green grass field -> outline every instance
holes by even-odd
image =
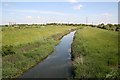
[[[76,32],[74,41],[72,45],[73,64],[75,69],[75,77],[84,78],[106,78],[117,77],[118,75],[117,71],[118,69],[118,32],[111,31],[95,28],[90,28],[85,27],[84,29],[80,29]]]
[[[11,27],[13,28],[2,28],[3,32],[2,30],[2,45],[17,45],[29,43],[33,42],[38,41],[47,37],[51,37],[51,35],[59,34],[60,33],[66,30],[68,30],[72,28],[73,28],[75,27],[65,26],[43,26],[45,27],[40,27],[38,28],[34,27],[28,28],[30,27],[26,28],[22,27],[24,28],[20,28],[22,29]]]
[[[77,27],[65,26],[44,26],[46,27],[42,27],[36,28],[37,27],[24,28],[24,27],[20,29],[18,28],[13,27],[9,28],[2,28],[2,43],[3,51],[6,51],[8,54],[10,51],[11,50],[12,51],[16,54],[9,54],[2,57],[2,77],[5,78],[15,78],[19,76],[33,66],[34,66],[41,61],[47,57],[54,49],[55,45],[57,45],[59,43],[59,39],[64,35],[70,32],[71,30],[76,28]],[[8,47],[6,50],[6,45],[11,45],[12,47],[8,46],[10,47],[10,49],[9,51]],[[7,52],[8,50],[9,52]]]

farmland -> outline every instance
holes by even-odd
[[[90,28],[86,28],[78,30],[75,35],[75,38],[72,45],[72,50],[73,64],[75,71],[74,70],[75,76],[75,78],[113,78],[118,76],[118,71],[117,73],[118,67],[118,32],[111,31],[95,28],[88,27]]]
[[[47,57],[54,49],[55,45],[57,45],[60,41],[59,39],[64,35],[68,33],[73,29],[76,29],[76,27],[66,26],[52,26],[48,25],[50,26],[31,27],[22,27],[24,28],[16,27],[3,27],[2,30],[2,48],[3,46],[2,55],[3,55],[2,62],[2,74],[3,78],[14,78],[19,76],[33,66],[34,66],[41,61]]]

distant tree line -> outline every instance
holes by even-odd
[[[68,26],[88,26],[85,24],[79,24],[67,23],[49,23],[45,24],[19,24],[7,25],[2,25],[2,27],[37,27],[41,26],[54,25],[61,25],[65,26],[63,25]]]
[[[48,23],[45,25],[59,25],[72,26],[88,26],[85,24],[79,24],[67,23]]]
[[[95,25],[88,25],[92,27],[97,27],[98,28],[110,30],[115,31],[120,31],[120,24],[106,24],[106,25],[102,23],[103,24]]]
[[[55,25],[68,26],[88,26],[95,27],[99,28],[104,29],[115,31],[120,31],[120,24],[107,24],[105,25],[104,23],[96,25],[88,24],[80,24],[66,23],[48,23],[46,24],[21,24],[7,25],[2,25],[2,27],[9,27],[22,28],[29,28],[33,27],[40,28],[42,25],[42,27],[50,25],[53,26],[51,25]]]

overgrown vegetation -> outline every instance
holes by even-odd
[[[118,73],[118,41],[118,32],[115,32],[101,29],[97,28],[92,28],[88,27],[87,29],[86,27],[83,29],[81,29],[76,32],[74,42],[73,40],[72,49],[73,65],[75,69],[75,78],[115,78],[119,76]]]
[[[50,37],[52,36],[50,35],[55,35],[61,33],[61,31],[65,31],[71,29],[71,28],[75,28],[76,27],[66,26],[60,26],[62,25],[54,26],[50,25],[48,26],[40,26],[36,27],[32,26],[31,27],[27,26],[21,27],[3,27],[2,30],[2,41],[3,39],[2,43],[3,47],[5,45],[15,45],[15,46],[23,44],[30,43],[37,41],[40,41],[38,40],[43,39],[47,37],[47,38]]]
[[[57,45],[59,43],[59,39],[64,35],[68,33],[72,30],[76,29],[76,27],[67,26],[63,26],[57,25],[59,26],[54,26],[48,25],[50,26],[46,26],[30,27],[6,27],[2,28],[2,57],[3,55],[2,62],[2,77],[5,78],[14,78],[19,76],[24,72],[33,66],[34,66],[39,62],[46,58],[54,49],[55,45]]]

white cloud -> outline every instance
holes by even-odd
[[[45,11],[33,10],[6,10],[9,11],[17,12],[22,13],[27,13],[40,14],[45,14],[54,15],[67,16],[72,16],[76,14],[65,13],[63,12],[51,11]]]
[[[32,19],[32,16],[28,16],[25,18]]]
[[[28,13],[41,14],[46,14],[59,15],[65,16],[70,15],[75,15],[73,14],[69,14],[62,12],[50,11],[44,11],[32,10],[10,10],[11,11],[17,12]],[[8,10],[8,11],[9,11],[9,10]]]
[[[48,11],[38,11],[38,13],[44,14],[48,14],[61,15],[67,15],[65,13],[61,12]]]
[[[15,15],[17,13],[11,12],[10,15]]]
[[[111,17],[113,15],[109,13],[103,13],[102,15],[107,17]]]
[[[68,2],[75,3],[79,2],[76,0],[68,0]]]
[[[40,16],[37,16],[38,19],[40,19]]]
[[[72,9],[79,10],[84,6],[82,5],[77,5],[73,7],[74,8]]]

